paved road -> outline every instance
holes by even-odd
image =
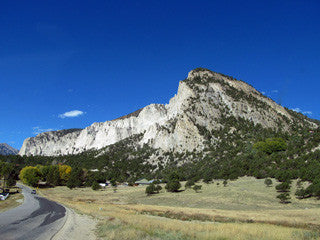
[[[29,240],[40,239],[38,240],[47,239],[52,239],[55,234],[61,229],[66,220],[66,209],[62,206],[54,202],[30,193],[32,189],[19,185],[22,189],[22,192],[24,196],[24,200],[23,204],[16,208],[0,213],[0,239],[3,240]]]

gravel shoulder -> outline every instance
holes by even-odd
[[[57,232],[57,234],[53,236],[52,240],[63,240],[67,239],[74,240],[95,240],[96,238],[95,234],[94,234],[97,222],[96,220],[91,217],[86,215],[82,215],[77,213],[72,209],[65,207],[66,209],[66,220],[64,224],[61,229]]]
[[[61,204],[35,194],[31,194],[31,190],[28,186],[18,185],[21,187],[24,200],[22,204],[17,207],[4,212],[0,213],[0,239],[33,240],[46,240],[50,239],[73,240],[91,240],[96,239],[95,235],[96,221],[90,216],[78,214],[73,210],[64,206]]]

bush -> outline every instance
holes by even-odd
[[[91,187],[93,190],[97,190],[101,189],[101,187],[98,182],[94,181]]]
[[[155,185],[154,183],[151,183],[150,185],[146,187],[145,193],[148,195],[155,194],[155,193],[159,193],[159,191],[163,188],[159,185]]]
[[[156,190],[155,185],[152,183],[146,187],[145,193],[148,195],[155,194]]]
[[[202,186],[203,185],[195,185],[194,184],[193,189],[195,192],[199,192],[201,190]]]
[[[278,192],[286,192],[290,191],[290,182],[286,182],[288,181],[284,182],[283,182],[279,184],[275,187]]]
[[[226,187],[228,182],[229,181],[225,180],[223,182],[224,187]]]
[[[163,188],[159,185],[156,185],[156,192],[159,193],[162,189]]]
[[[301,199],[307,198],[312,196],[311,195],[311,194],[309,190],[307,189],[301,188],[299,189],[295,192],[296,198]]]
[[[280,199],[280,203],[286,204],[284,203],[290,203],[289,199],[290,200],[291,199],[289,193],[285,192],[280,194],[276,197],[279,199]]]
[[[177,180],[171,180],[166,184],[165,189],[169,192],[178,192],[178,191],[181,187],[181,185],[179,181]]]
[[[264,182],[264,184],[268,187],[270,187],[272,184],[273,183],[271,179],[270,178],[266,178]]]
[[[312,194],[312,196],[320,198],[320,182],[314,182],[306,188],[307,193]]]
[[[191,188],[194,184],[195,186],[195,181],[192,179],[191,179],[187,181],[185,185],[185,188]]]

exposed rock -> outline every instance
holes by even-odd
[[[5,143],[0,143],[0,155],[14,155],[18,154],[19,150],[16,149],[12,147]]]
[[[221,119],[229,117],[241,118],[252,122],[266,128],[289,130],[291,124],[309,124],[311,128],[317,125],[306,120],[296,120],[289,111],[263,95],[251,86],[246,83],[206,69],[195,69],[188,74],[188,78],[180,82],[177,94],[166,105],[158,104],[151,104],[135,112],[111,121],[96,123],[82,130],[55,131],[43,133],[25,140],[19,154],[24,155],[49,155],[47,156],[74,154],[93,149],[100,149],[136,134],[144,134],[137,145],[147,144],[153,148],[158,148],[164,151],[174,151],[181,152],[194,150],[199,151],[205,147],[206,138],[204,133],[223,128]],[[217,140],[212,136],[211,141]]]

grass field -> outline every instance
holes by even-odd
[[[276,198],[277,193],[273,187],[265,187],[264,181],[248,177],[244,177],[236,181],[229,182],[227,187],[223,186],[221,181],[217,186],[218,181],[212,184],[203,184],[201,193],[196,193],[190,189],[177,193],[167,193],[163,189],[159,195],[147,196],[144,192],[146,187],[118,187],[116,194],[111,188],[95,191],[88,188],[81,188],[70,190],[65,187],[58,187],[50,189],[42,189],[41,193],[52,199],[65,204],[86,214],[92,215],[101,219],[96,232],[101,239],[320,239],[320,201],[313,199],[296,200],[292,194],[292,204],[280,204]]]
[[[0,212],[3,212],[8,210],[12,208],[14,208],[20,205],[23,201],[23,195],[20,193],[16,193],[14,194],[10,194],[8,198],[4,201],[0,201]]]

